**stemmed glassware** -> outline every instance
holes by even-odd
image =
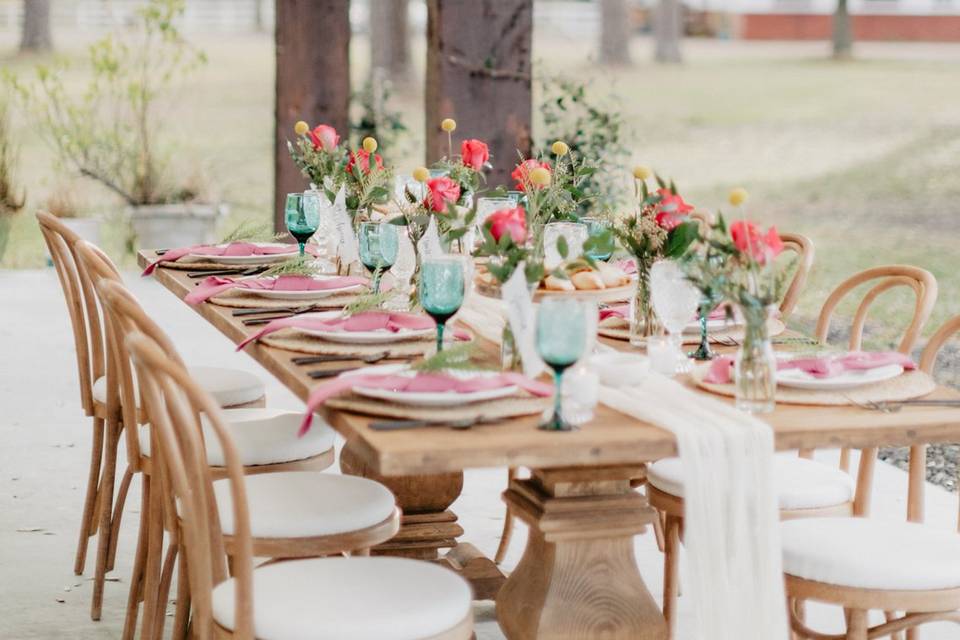
[[[482,232],[483,227],[487,219],[492,214],[500,210],[513,208],[517,206],[517,200],[511,196],[509,197],[482,197],[477,200],[476,214],[473,227],[467,235],[465,245],[472,249],[477,247],[483,243],[484,239]]]
[[[359,241],[359,249],[361,261],[372,273],[374,294],[379,293],[382,271],[390,268],[397,259],[399,242],[396,226],[389,223],[375,222],[362,222],[360,226]]]
[[[592,217],[583,217],[580,221],[587,226],[588,234],[589,239],[601,234],[606,230],[606,224],[600,219]],[[586,252],[586,255],[592,259],[602,261],[609,260],[613,252],[598,253],[594,248]]]
[[[651,288],[651,299],[655,312],[669,333],[670,348],[675,362],[673,373],[688,373],[691,369],[691,364],[681,348],[683,330],[696,314],[701,298],[700,292],[686,277],[679,265],[675,261],[663,260],[653,264],[650,272]]]
[[[589,313],[597,314],[592,303],[564,297],[554,296],[542,300],[538,311],[536,325],[536,343],[539,356],[553,369],[555,385],[554,408],[552,417],[541,425],[541,429],[565,431],[575,428],[562,417],[562,377],[565,370],[576,363],[586,350]]]
[[[551,222],[545,225],[543,233],[544,263],[545,268],[551,269],[563,262],[564,258],[560,253],[558,247],[559,238],[563,237],[567,245],[567,258],[573,259],[583,255],[583,246],[589,236],[587,226],[579,222]]]
[[[306,243],[317,230],[320,223],[320,204],[319,194],[315,192],[287,193],[285,208],[285,221],[287,229],[299,244],[299,256],[304,257]]]
[[[437,352],[442,351],[445,323],[458,311],[464,300],[466,278],[462,257],[451,255],[423,257],[417,290],[420,303],[423,308],[437,323]]]

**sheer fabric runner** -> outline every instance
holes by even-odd
[[[616,410],[674,433],[684,469],[685,543],[689,570],[683,582],[685,593],[693,599],[696,616],[696,639],[701,640],[786,640],[788,636],[780,538],[778,502],[773,483],[773,432],[767,424],[716,399],[689,390],[673,380],[651,373],[638,384],[620,387],[601,384],[599,401]],[[486,339],[499,343],[504,320],[502,303],[475,294],[458,317]],[[602,380],[631,379],[608,371]]]

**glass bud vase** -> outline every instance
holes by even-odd
[[[629,336],[630,344],[634,346],[645,346],[646,338],[659,333],[659,325],[651,302],[649,270],[639,269],[638,274],[637,287],[630,303],[629,318]]]
[[[744,307],[742,310],[745,323],[743,341],[735,361],[736,408],[752,414],[768,413],[774,410],[775,402],[777,362],[768,332],[767,320],[771,312],[765,308],[761,309]]]
[[[517,371],[522,372],[523,368],[521,354],[515,339],[509,321],[504,326],[501,337],[500,355],[501,363],[501,369],[505,371]]]

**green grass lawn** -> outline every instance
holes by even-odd
[[[901,262],[930,268],[940,281],[940,299],[931,327],[960,311],[960,275],[955,257],[960,231],[957,215],[960,178],[960,84],[956,80],[960,47],[948,45],[863,45],[855,62],[840,64],[827,61],[825,45],[687,41],[687,64],[674,68],[650,64],[649,41],[637,40],[633,47],[635,66],[617,71],[600,71],[589,58],[590,44],[537,32],[534,50],[537,73],[566,73],[593,80],[592,91],[618,105],[630,123],[629,143],[632,157],[623,170],[639,161],[675,178],[690,202],[711,210],[723,205],[728,189],[742,184],[752,193],[747,209],[751,217],[812,237],[818,250],[815,271],[796,315],[800,326],[810,326],[827,292],[844,277],[868,266]],[[266,35],[210,35],[202,45],[210,60],[163,108],[173,144],[169,170],[178,174],[205,173],[233,211],[229,225],[246,218],[268,219],[272,199],[273,41]],[[14,128],[22,150],[21,175],[28,189],[31,208],[42,205],[52,188],[72,178],[58,167],[28,120],[18,113]],[[394,106],[402,112],[410,131],[392,152],[401,170],[410,170],[422,159],[422,85],[419,79],[396,90]],[[35,267],[44,263],[41,241],[31,215],[21,215],[15,223],[3,267]],[[71,187],[87,209],[115,222],[117,204],[96,186],[72,180]],[[893,338],[892,320],[902,319],[913,306],[907,295],[892,294],[889,303],[896,313],[870,325],[872,345],[888,344]],[[26,73],[36,60],[13,57],[14,41],[10,35],[0,37],[0,66]],[[354,72],[358,87],[366,66],[366,41],[358,36],[353,45]],[[122,229],[110,221],[106,242],[111,253],[122,259]],[[57,39],[62,52],[75,58],[85,41],[65,35]],[[413,58],[422,60],[423,46],[416,46]],[[460,129],[469,134],[469,123],[460,122]]]

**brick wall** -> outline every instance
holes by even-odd
[[[960,41],[960,16],[853,15],[854,40],[865,41]],[[832,16],[808,14],[744,14],[742,18],[740,34],[742,39],[753,40],[825,40],[831,38]]]

